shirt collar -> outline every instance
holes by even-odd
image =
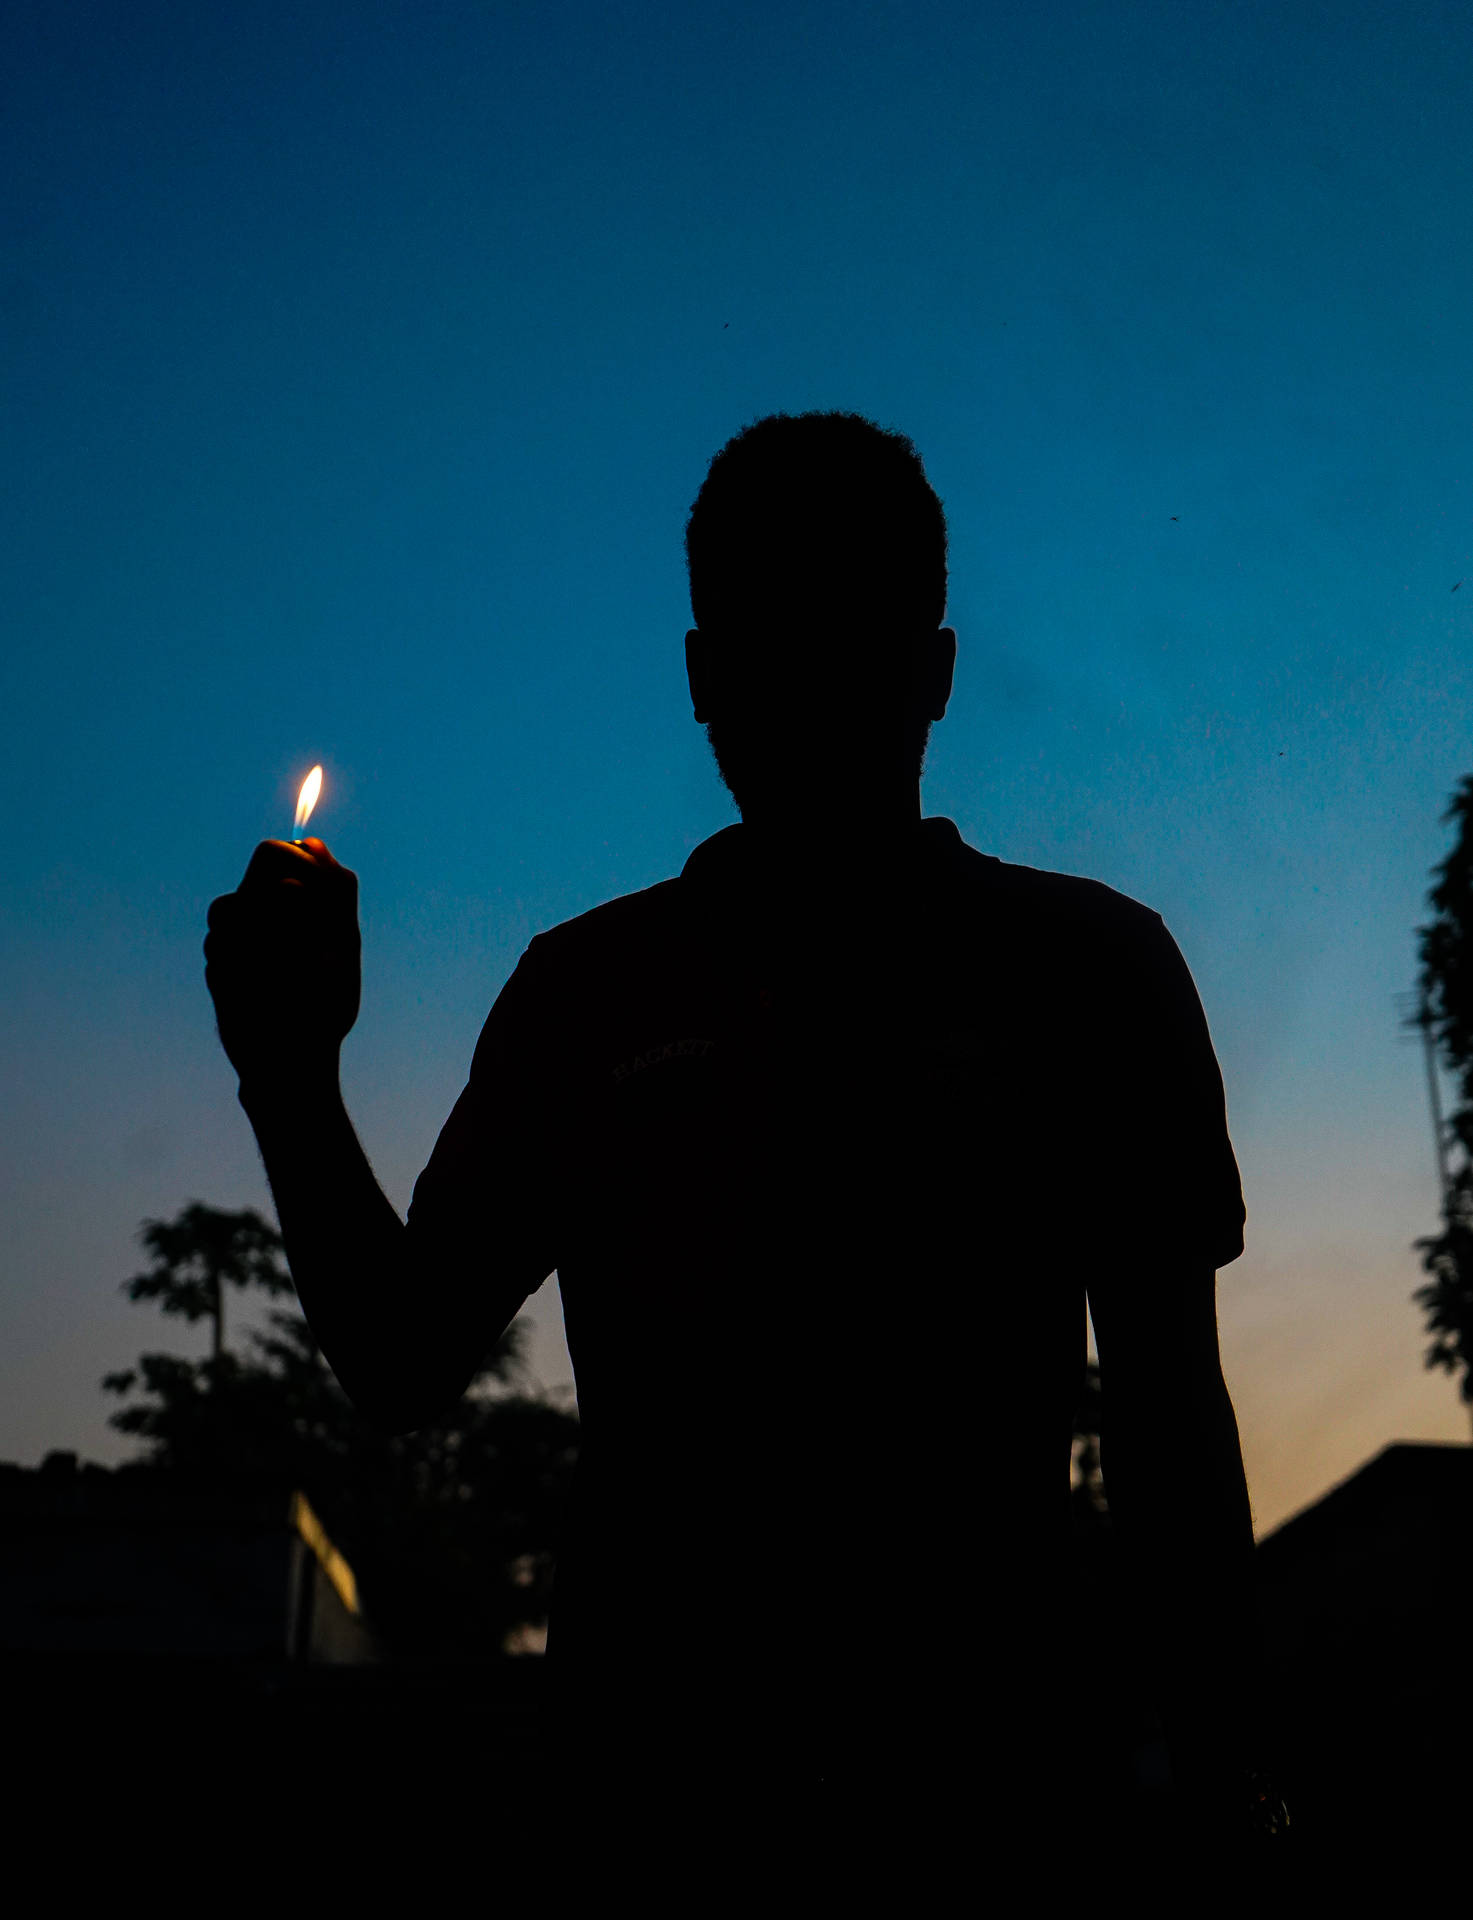
[[[701,888],[711,886],[718,889],[776,878],[779,864],[793,881],[820,884],[840,870],[851,869],[859,880],[883,878],[886,873],[905,875],[949,861],[965,845],[954,822],[946,816],[924,817],[888,845],[887,853],[868,866],[862,843],[846,837],[843,860],[833,858],[838,834],[810,833],[785,842],[781,864],[773,861],[759,837],[743,822],[734,823],[709,837],[692,851],[681,870],[681,880]]]

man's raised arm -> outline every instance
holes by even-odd
[[[323,1355],[356,1409],[376,1428],[391,1433],[411,1431],[448,1410],[457,1393],[437,1389],[426,1376],[441,1372],[409,1329],[415,1301],[423,1299],[407,1229],[380,1188],[354,1131],[335,1077],[331,1084],[283,1088],[242,1083],[239,1098],[255,1132],[276,1206],[287,1257],[302,1310]],[[439,1405],[426,1406],[426,1391]]]
[[[328,1364],[364,1419],[384,1432],[410,1432],[447,1412],[501,1332],[487,1321],[488,1296],[467,1270],[474,1252],[446,1235],[410,1232],[378,1185],[344,1106],[339,1085],[339,1048],[357,1016],[361,989],[356,875],[336,862],[321,840],[267,842],[257,848],[239,889],[211,904],[205,969],[224,1049],[240,1077],[239,1098],[258,1138],[301,1308]]]

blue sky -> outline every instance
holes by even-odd
[[[0,854],[6,1238],[0,1458],[126,1457],[97,1381],[145,1348],[204,1354],[208,1336],[123,1301],[138,1222],[186,1203],[270,1204],[202,982],[204,914],[263,837],[288,833],[297,782],[319,760],[328,779],[315,827],[360,877],[366,989],[343,1080],[367,1152],[400,1210],[460,1087],[486,1010],[534,932],[676,871],[693,845],[735,818],[686,695],[683,521],[713,452],[746,421],[779,409],[850,408],[913,436],[949,515],[957,693],[932,745],[922,801],[1002,858],[1097,877],[1161,910],[1197,977],[1223,1069],[1248,1208],[1247,1252],[1219,1281],[1221,1335],[1261,1532],[1393,1439],[1469,1437],[1453,1382],[1425,1371],[1414,1237],[1437,1228],[1437,1195],[1422,1057],[1396,1029],[1451,792],[1473,765],[1473,483],[1469,479],[1473,32],[1464,9],[1435,5],[565,6],[12,6],[0,31],[5,608],[0,773],[12,829]],[[529,1307],[543,1382],[570,1378],[553,1281]],[[941,1286],[921,1278],[905,1332],[919,1349],[947,1338]]]

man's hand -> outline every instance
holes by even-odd
[[[1205,1780],[1180,1780],[1162,1856],[1179,1869],[1195,1875],[1209,1874],[1227,1894],[1279,1885],[1297,1857],[1299,1838],[1276,1778],[1261,1769],[1242,1767],[1227,1769],[1209,1786]]]
[[[221,1041],[245,1088],[261,1085],[279,1091],[336,1078],[340,1044],[358,1016],[361,983],[356,874],[340,865],[318,838],[296,843],[268,840],[257,846],[238,889],[212,902],[204,948],[207,986],[213,998]]]

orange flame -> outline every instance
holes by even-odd
[[[323,770],[319,764],[311,770],[302,784],[297,802],[294,826],[294,836],[299,838],[319,798],[322,786]]]

